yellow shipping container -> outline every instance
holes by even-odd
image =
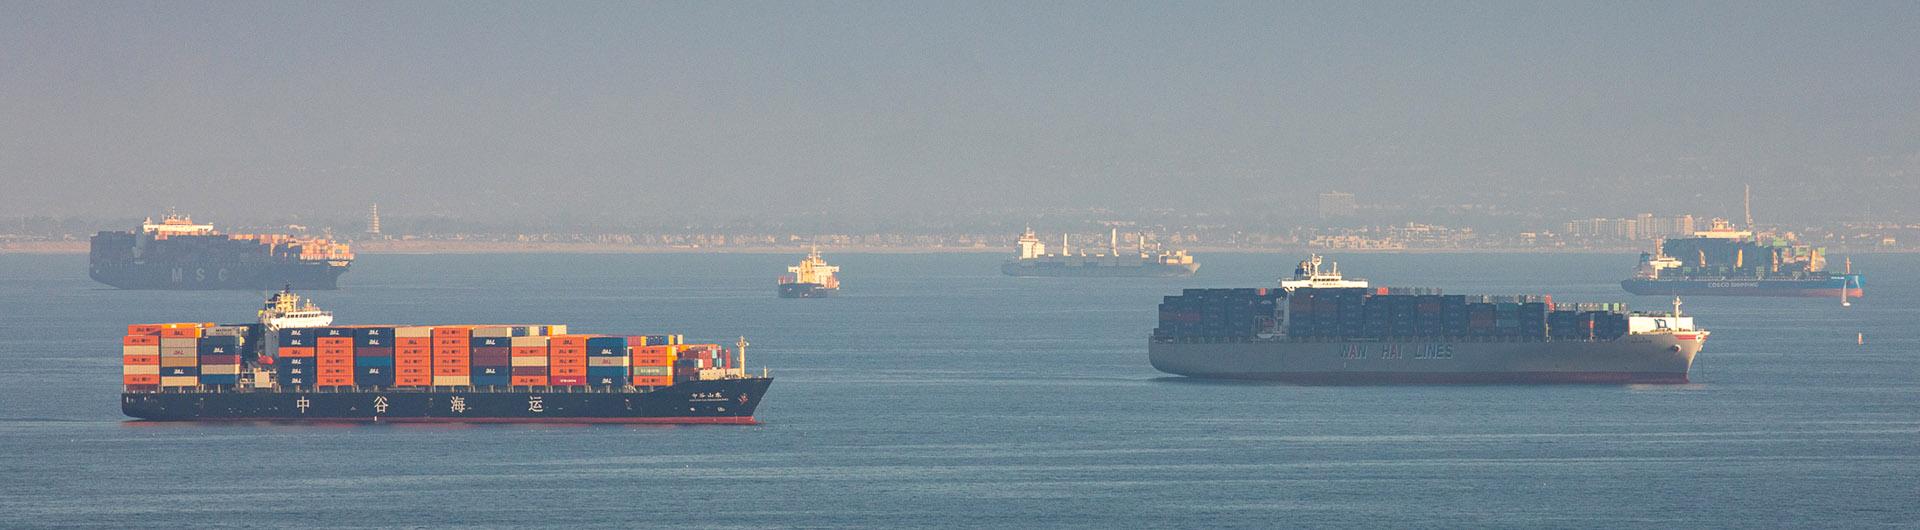
[[[511,366],[517,367],[526,366],[548,366],[548,357],[526,356],[511,356]]]
[[[434,386],[471,386],[471,376],[441,376],[437,375],[432,377]]]
[[[141,346],[123,346],[123,356],[130,355],[160,355],[160,347],[156,345],[143,345]]]
[[[199,370],[202,375],[238,375],[240,372],[240,365],[235,364],[229,365],[202,365]]]
[[[170,377],[161,377],[161,386],[166,387],[189,387],[198,386],[200,379],[196,376],[174,376]]]
[[[123,365],[123,375],[158,375],[160,372],[160,365]]]

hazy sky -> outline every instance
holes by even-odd
[[[1848,207],[1880,215],[1920,214],[1912,202],[1920,193],[1920,4],[1905,2],[1760,5],[1750,2],[1467,3],[749,2],[604,3],[406,2],[0,2],[0,215],[137,215],[174,205],[205,217],[360,212],[375,201],[391,214],[628,218],[817,212],[907,213],[924,210],[1046,206],[1298,208],[1295,198],[1331,188],[1356,191],[1364,202],[1415,193],[1462,198],[1508,192],[1510,199],[1619,211],[1700,211],[1703,198],[1736,206],[1739,183],[1755,183],[1757,205],[1800,212]]]

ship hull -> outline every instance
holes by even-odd
[[[1692,361],[1704,343],[1705,333],[1692,333],[1631,335],[1612,341],[1492,341],[1488,342],[1400,341],[1333,341],[1149,342],[1149,360],[1161,372],[1200,378],[1262,380],[1308,384],[1687,384]]]
[[[1841,297],[1844,290],[1849,299],[1865,298],[1861,275],[1845,275],[1826,278],[1802,279],[1630,279],[1622,281],[1622,289],[1637,295],[1678,296],[1761,296],[1784,297]]]
[[[837,292],[837,288],[829,288],[817,283],[788,283],[778,285],[778,293],[780,298],[820,298],[834,296]]]
[[[348,265],[335,265],[323,262],[305,263],[270,263],[95,263],[90,269],[90,277],[96,281],[116,288],[135,290],[275,290],[285,288],[312,290],[333,290],[338,288],[338,278],[347,271]]]
[[[756,424],[754,413],[771,383],[770,377],[684,382],[646,392],[589,392],[582,386],[575,392],[546,392],[534,390],[459,391],[441,388],[410,390],[320,392],[300,391],[158,392],[124,392],[121,407],[127,416],[148,421],[189,421],[360,422],[383,423],[618,423],[641,424]]]
[[[1165,264],[1153,263],[1116,265],[1108,264],[1075,264],[1029,260],[1008,261],[1002,265],[1002,274],[1019,277],[1189,277],[1197,272],[1199,264]]]

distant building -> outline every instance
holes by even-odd
[[[370,207],[368,218],[368,226],[366,232],[368,235],[377,236],[381,235],[381,229],[379,212],[377,203],[373,203]]]
[[[1319,217],[1323,219],[1344,218],[1355,216],[1357,206],[1353,194],[1344,192],[1333,191],[1319,194],[1318,199],[1318,209]]]

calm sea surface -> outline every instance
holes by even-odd
[[[777,377],[756,426],[357,426],[133,424],[119,413],[118,339],[128,323],[183,320],[249,321],[263,297],[247,292],[112,291],[85,278],[85,256],[0,256],[0,526],[72,525],[123,528],[178,526],[685,526],[1530,527],[1851,527],[1920,525],[1920,256],[1858,256],[1853,265],[1868,276],[1869,298],[1843,310],[1836,300],[1694,298],[1685,307],[1714,332],[1685,386],[1490,386],[1318,387],[1195,381],[1166,377],[1147,366],[1144,349],[1159,297],[1186,287],[1265,286],[1290,269],[1297,255],[1204,255],[1202,273],[1191,279],[1021,279],[999,276],[996,255],[829,255],[845,269],[843,298],[776,300],[772,279],[799,256],[711,255],[507,256],[367,256],[355,265],[340,291],[309,293],[346,323],[558,322],[582,332],[680,332],[710,342],[749,338],[749,363]],[[1667,299],[1626,296],[1615,284],[1634,257],[1597,255],[1357,255],[1341,257],[1342,269],[1384,285],[1436,286],[1455,293],[1549,293],[1560,301],[1627,301],[1639,308],[1663,308]]]

